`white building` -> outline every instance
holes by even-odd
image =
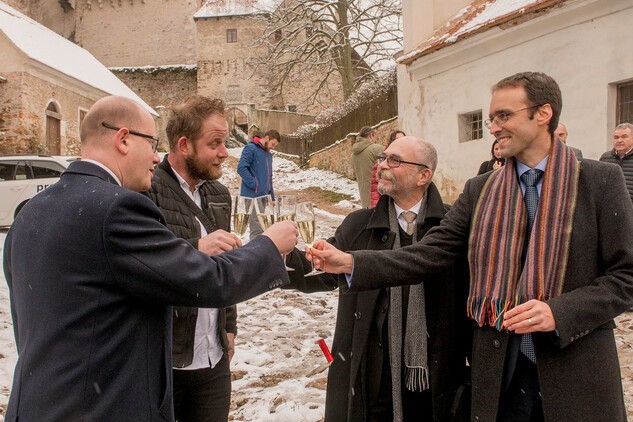
[[[493,139],[481,122],[487,118],[492,85],[504,77],[523,71],[541,71],[555,78],[561,87],[563,98],[562,120],[569,132],[568,144],[582,150],[584,157],[595,159],[612,147],[612,133],[617,123],[633,120],[633,0],[403,0],[404,30],[404,53],[399,59],[398,73],[399,117],[401,128],[408,134],[422,136],[437,147],[439,158],[435,181],[447,201],[455,201],[466,180],[475,175],[481,162],[490,159],[490,149]]]

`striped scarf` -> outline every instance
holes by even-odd
[[[529,243],[525,242],[527,226],[527,212],[517,175],[515,158],[508,159],[505,166],[493,172],[484,185],[476,206],[470,232],[468,253],[471,283],[467,306],[468,315],[481,326],[490,325],[501,331],[503,327],[503,315],[508,310],[531,299],[546,300],[562,294],[578,188],[579,164],[572,151],[559,140],[555,140],[552,145],[548,162],[543,178],[541,193]],[[524,265],[522,261],[523,248],[527,245]]]

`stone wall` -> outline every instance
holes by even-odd
[[[151,107],[157,110],[160,117],[155,119],[157,126],[157,134],[161,140],[159,146],[159,150],[168,151],[168,140],[165,130],[169,112],[173,106],[181,103],[186,98],[197,93],[197,71],[195,66],[165,66],[163,67],[123,68],[110,68],[112,72]]]
[[[136,66],[178,64],[194,64],[196,60],[196,45],[193,15],[201,5],[202,0],[76,0],[76,28],[75,39],[81,46],[89,51],[106,66]]]
[[[24,72],[6,73],[7,82],[0,84],[0,132],[5,133],[0,138],[0,153],[6,154],[13,153],[49,153],[48,147],[46,143],[46,115],[45,111],[48,105],[52,101],[58,106],[61,117],[61,146],[60,151],[62,155],[80,155],[79,125],[80,111],[89,109],[95,101],[93,100]]]
[[[257,69],[258,57],[265,57],[268,53],[264,47],[255,47],[256,41],[260,34],[262,21],[248,16],[227,16],[223,17],[197,18],[196,23],[198,46],[198,90],[202,95],[219,96],[226,99],[228,104],[255,104],[258,109],[287,110],[292,106],[295,112],[313,115],[325,109],[336,105],[343,100],[340,78],[335,72],[324,82],[323,78],[327,73],[327,68],[309,69],[296,68],[295,72],[289,76],[282,92],[275,91],[273,84],[274,75],[268,67],[261,66]],[[227,42],[227,29],[235,29],[237,33],[237,42],[231,43]],[[310,97],[315,88],[323,83],[323,89],[312,102]]]
[[[315,119],[314,116],[304,114],[294,113],[284,111],[264,110],[254,109],[253,106],[252,117],[248,116],[251,121],[257,122],[257,126],[263,131],[270,129],[275,129],[284,134],[292,133],[301,125],[313,123]]]
[[[350,136],[346,139],[338,142],[330,147],[312,154],[309,159],[309,166],[331,171],[341,174],[351,179],[355,179],[350,160],[353,144],[356,138],[355,136]],[[393,120],[376,126],[374,128],[376,132],[375,141],[380,144],[386,146],[390,133],[399,128],[398,119],[394,118]]]
[[[269,98],[269,89],[270,83],[264,72],[255,72],[256,61],[250,57],[262,56],[266,54],[266,49],[252,47],[257,37],[258,30],[254,26],[257,22],[247,16],[224,16],[226,17],[196,18],[196,25],[198,45],[198,92],[202,95],[221,98],[225,99],[228,104],[256,104],[257,108],[274,109],[283,109],[283,105],[279,100],[275,101]],[[237,30],[237,42],[227,42],[227,29]]]

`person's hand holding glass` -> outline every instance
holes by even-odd
[[[313,203],[309,202],[304,202],[297,204],[296,219],[300,233],[306,245],[306,250],[311,249],[315,239],[316,230],[315,215]],[[313,261],[312,264],[312,271],[304,275],[306,276],[310,276],[324,273],[321,271],[315,270]]]

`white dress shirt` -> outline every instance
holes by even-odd
[[[223,352],[219,336],[219,310],[214,308],[199,308],[196,324],[194,342],[194,351],[192,363],[188,367],[174,369],[191,370],[213,367],[222,359]],[[184,192],[202,209],[200,190],[200,186],[205,182],[202,181],[196,185],[193,193],[191,192],[190,187],[186,181],[172,168]],[[200,237],[202,238],[208,234],[206,230],[197,217],[195,218],[200,227]]]

